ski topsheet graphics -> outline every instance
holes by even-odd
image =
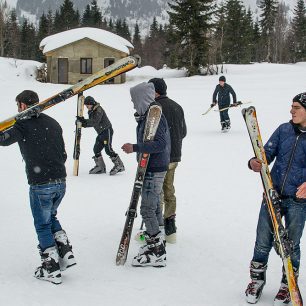
[[[75,137],[74,147],[73,158],[74,159],[73,174],[74,176],[78,176],[79,166],[80,147],[81,135],[82,123],[78,120],[76,120],[75,126],[76,124]],[[83,117],[84,103],[84,99],[83,92],[80,92],[78,95],[77,108],[77,116],[79,117]]]
[[[4,131],[14,125],[16,121],[25,118],[36,115],[45,110],[67,99],[72,97],[77,94],[95,86],[104,82],[119,75],[135,68],[140,64],[140,58],[137,56],[129,56],[119,60],[113,64],[103,69],[80,82],[79,82],[67,89],[23,111],[12,117],[0,122],[0,131]]]
[[[252,144],[255,155],[262,163],[262,168],[260,172],[265,194],[267,205],[273,226],[274,232],[275,248],[282,259],[288,283],[292,306],[302,306],[303,304],[302,298],[296,280],[290,256],[292,251],[292,247],[288,237],[287,232],[281,220],[280,205],[281,200],[273,187],[272,181],[261,136],[257,119],[255,107],[251,106],[242,110],[242,114],[244,118]]]
[[[116,259],[116,265],[124,265],[126,261],[128,253],[129,247],[133,226],[134,220],[137,215],[137,207],[139,199],[142,189],[145,175],[150,155],[146,153],[142,153],[139,158],[135,181],[134,182],[132,194],[130,202],[129,207],[126,213],[126,220],[123,231],[117,254]],[[159,105],[154,104],[150,106],[150,108],[146,120],[144,135],[144,141],[150,141],[154,140],[155,134],[158,127],[161,116],[162,111]]]

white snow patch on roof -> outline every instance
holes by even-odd
[[[133,48],[133,45],[127,40],[115,34],[105,30],[96,28],[85,27],[69,30],[49,36],[43,39],[40,44],[40,48],[43,50],[43,54],[74,42],[86,38],[88,38],[102,44],[112,48],[123,52],[129,54],[129,48]]]

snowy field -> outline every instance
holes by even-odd
[[[240,108],[229,110],[233,129],[227,134],[221,134],[218,113],[213,111],[205,116],[200,115],[210,106],[213,91],[218,81],[218,76],[175,77],[175,74],[142,67],[142,72],[138,68],[128,74],[128,80],[126,84],[98,86],[86,91],[103,105],[115,129],[113,149],[119,153],[126,167],[126,171],[113,177],[106,175],[89,175],[88,170],[93,166],[92,149],[96,134],[93,129],[84,129],[82,135],[79,177],[72,177],[73,160],[74,126],[76,110],[76,97],[46,111],[62,124],[68,156],[67,165],[67,193],[59,210],[59,218],[73,245],[78,265],[63,273],[63,283],[58,286],[35,279],[32,274],[40,262],[36,247],[37,242],[28,200],[28,188],[22,159],[17,145],[0,148],[1,213],[0,218],[1,247],[0,258],[0,305],[7,306],[67,306],[92,306],[96,305],[117,306],[125,305],[142,306],[245,306],[244,291],[249,280],[249,265],[252,255],[257,220],[262,193],[260,177],[247,168],[247,161],[253,154]],[[156,75],[165,76],[168,87],[168,95],[183,106],[187,122],[188,134],[183,144],[183,156],[176,173],[177,217],[177,245],[167,245],[167,267],[159,269],[153,268],[133,268],[130,262],[140,246],[132,239],[126,266],[116,267],[115,258],[125,219],[125,212],[129,203],[136,167],[135,154],[125,155],[120,148],[125,142],[135,142],[135,129],[134,112],[129,94],[129,88]],[[249,65],[227,65],[225,74],[228,82],[236,91],[238,100],[251,102],[257,109],[263,139],[265,142],[278,125],[290,119],[290,108],[292,97],[306,89],[306,63],[291,65],[263,64]],[[0,59],[1,120],[16,113],[15,96],[24,89],[36,90],[42,100],[66,88],[62,85],[38,83],[33,78],[32,67],[34,63]],[[279,287],[281,275],[281,260],[272,250],[267,275],[267,284],[258,306],[273,305],[273,299]],[[302,294],[306,298],[306,247],[305,236],[302,240],[302,260],[299,282]],[[139,228],[141,221],[139,216],[135,222],[135,233]],[[108,170],[113,166],[107,156],[105,160]]]

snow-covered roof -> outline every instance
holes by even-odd
[[[93,40],[99,43],[123,52],[129,54],[129,48],[133,48],[133,45],[127,40],[115,34],[105,30],[96,28],[85,27],[69,30],[52,35],[49,36],[43,39],[40,44],[40,48],[44,54],[51,51],[80,40],[86,38]]]

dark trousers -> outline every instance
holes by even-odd
[[[228,110],[230,109],[226,109],[226,110],[220,112],[220,121],[221,123],[227,121],[227,120],[229,121],[230,119],[228,114]],[[219,108],[219,109],[223,109],[224,108],[229,107],[230,104],[218,104]]]
[[[96,141],[93,150],[96,157],[101,156],[101,152],[104,148],[106,153],[110,158],[118,156],[117,155],[112,148],[112,146],[113,129],[109,128],[100,133],[96,138]]]

